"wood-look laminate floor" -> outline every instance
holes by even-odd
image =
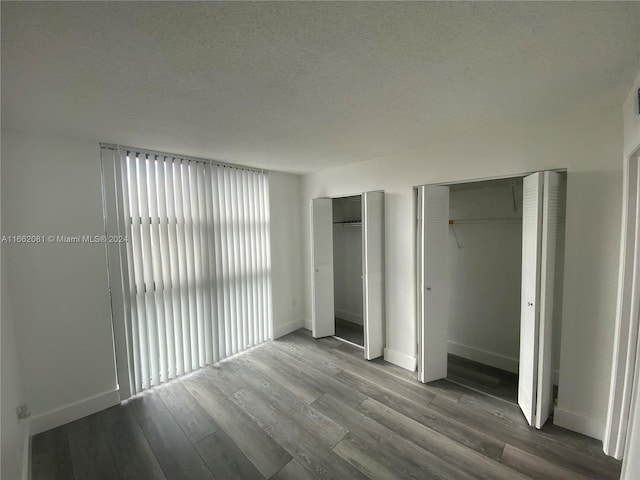
[[[549,424],[539,431],[529,428],[516,406],[442,380],[425,385],[417,383],[412,373],[381,361],[366,362],[360,351],[334,339],[313,340],[305,331],[299,331],[191,375],[146,392],[132,400],[33,437],[32,479],[198,479],[237,480],[379,479],[383,480],[432,479],[619,479],[620,463],[604,455],[599,442]]]
[[[518,375],[510,372],[486,365],[454,355],[448,353],[448,371],[447,379],[451,381],[478,391],[507,401],[513,403],[517,403],[518,385]]]

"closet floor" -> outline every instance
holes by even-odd
[[[337,318],[335,320],[335,337],[339,338],[363,347],[364,345],[364,331],[363,326],[359,325]]]
[[[471,388],[475,390],[513,403],[517,403],[518,381],[518,376],[517,374],[486,365],[454,355],[448,353],[448,374],[447,379],[458,384]]]

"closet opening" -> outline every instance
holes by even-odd
[[[363,281],[363,243],[362,220],[362,195],[332,198],[333,221],[334,305],[335,338],[346,342],[364,349]]]
[[[522,268],[522,177],[451,185],[449,192],[449,234],[448,249],[450,293],[447,350],[447,379],[482,392],[516,403],[518,390],[518,361],[520,350],[520,303]]]
[[[529,424],[540,428],[551,414],[557,398],[565,233],[566,171],[546,171],[522,176],[470,182],[423,186],[416,189],[417,220],[418,342],[418,378],[425,383],[442,378],[497,398],[520,405]]]
[[[384,222],[385,204],[383,191],[368,191],[361,194],[313,198],[311,204],[312,319],[312,337],[317,338],[332,336],[361,348],[365,359],[370,360],[383,356],[385,343],[385,294],[384,273],[385,259]]]

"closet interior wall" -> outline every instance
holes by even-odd
[[[509,182],[454,185],[450,187],[450,218],[453,222],[449,227],[450,282],[449,353],[517,373],[519,350],[522,244],[522,178],[515,185],[516,209],[514,205],[512,187]]]
[[[334,269],[334,299],[335,317],[362,326],[363,324],[363,289],[362,276],[363,272],[362,259],[362,204],[361,195],[333,199],[333,211],[334,231],[333,235]]]

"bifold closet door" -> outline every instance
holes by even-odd
[[[449,298],[448,269],[448,249],[449,187],[445,186],[429,185],[418,187],[417,209],[418,217],[417,240],[417,296],[418,336],[419,340],[418,357],[418,376],[420,381],[424,383],[447,377],[448,304]]]
[[[632,396],[638,351],[640,323],[640,147],[624,162],[623,182],[622,237],[620,257],[620,263],[612,376],[610,386],[608,411],[603,443],[604,453],[622,460],[627,443],[628,429],[634,421],[632,413]],[[631,477],[633,463],[640,471],[640,456],[633,459],[627,457],[621,479],[640,478],[640,474]],[[640,427],[640,415],[636,415],[635,423]],[[636,380],[636,390],[640,391],[640,382]],[[640,401],[640,393],[636,396]],[[635,441],[640,440],[637,436]]]
[[[557,255],[557,245],[559,214],[560,176],[557,172],[545,171],[543,175],[543,199],[542,232],[540,303],[540,326],[538,364],[538,391],[536,401],[536,416],[535,427],[540,429],[552,413],[553,407],[552,343],[555,278],[555,267]]]
[[[558,215],[560,176],[554,172],[538,172],[525,178],[523,184],[523,238],[520,345],[518,403],[529,424],[540,429],[551,412],[553,399],[552,370],[551,364],[552,352],[552,322]]]
[[[362,199],[362,210],[363,264],[364,342],[364,356],[368,360],[383,356],[385,332],[385,299],[384,276],[384,192],[380,191],[364,193]]]
[[[317,198],[312,200],[311,210],[312,240],[312,336],[317,338],[335,335],[334,294],[333,249],[333,225],[332,200],[328,198]]]
[[[543,178],[542,173],[536,173],[525,178],[523,182],[523,234],[522,257],[521,312],[520,343],[518,402],[529,424],[533,425],[535,418],[535,403],[537,387],[537,361],[538,345],[539,311],[540,273],[538,266],[540,262],[542,237],[541,227]]]

